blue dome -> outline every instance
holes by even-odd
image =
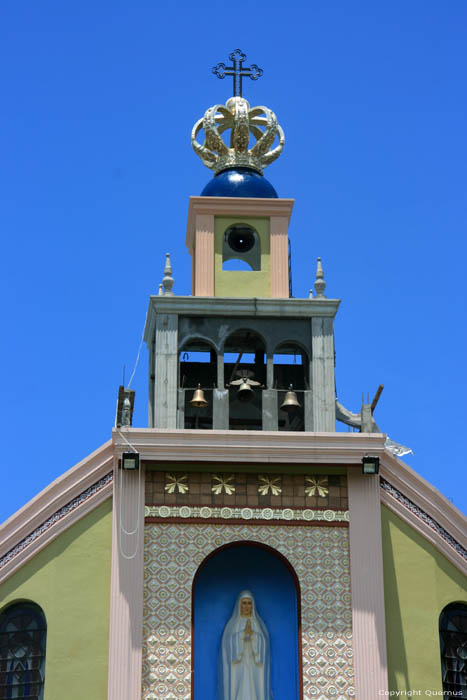
[[[222,171],[218,174],[206,185],[200,196],[235,197],[272,198],[278,198],[276,191],[269,181],[262,175],[254,170],[244,167],[237,167]]]

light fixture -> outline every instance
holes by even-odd
[[[138,470],[140,465],[140,457],[139,453],[135,452],[126,452],[121,454],[121,468],[125,470]]]
[[[379,473],[379,457],[373,456],[364,456],[362,460],[362,473],[369,475],[374,475]]]

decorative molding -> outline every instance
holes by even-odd
[[[463,572],[467,574],[467,550],[459,543],[435,520],[398,490],[385,480],[381,478],[381,487],[384,493],[382,496],[382,503],[387,506],[411,525],[433,544]],[[462,566],[452,550],[463,560]],[[394,499],[402,508],[394,507]],[[434,534],[427,532],[428,527]],[[447,547],[440,543],[440,538]]]
[[[144,337],[145,341],[149,346],[154,337],[155,321],[155,315],[171,313],[179,315],[200,316],[250,317],[264,317],[313,318],[319,317],[334,318],[340,304],[340,299],[323,299],[273,298],[236,298],[201,296],[167,296],[151,295],[149,302]]]
[[[308,497],[313,497],[317,493],[318,497],[326,497],[329,492],[328,481],[327,477],[318,478],[314,477],[306,476],[305,479],[305,483],[309,485],[305,487],[305,495]]]
[[[336,522],[349,522],[349,511],[327,509],[323,510],[282,508],[268,508],[231,507],[225,506],[220,507],[200,506],[162,506],[145,506],[145,517],[188,519],[197,518],[205,519],[246,520],[263,520],[267,521],[271,520],[317,522],[331,523]]]
[[[0,569],[10,562],[10,561],[50,528],[82,505],[112,482],[113,474],[109,473],[74,499],[51,516],[41,525],[20,542],[0,559]]]
[[[2,543],[0,550],[0,583],[6,579],[58,536],[85,515],[109,498],[112,493],[112,475],[109,471],[113,464],[113,447],[110,441],[96,451],[52,483],[2,525],[0,529],[0,539]]]
[[[187,482],[187,474],[167,474],[166,479],[166,483],[164,488],[166,492],[171,494],[176,492],[183,494],[189,492],[189,486]]]
[[[264,496],[270,493],[274,496],[278,496],[282,493],[281,478],[280,476],[275,477],[271,476],[259,475],[257,480],[260,482],[257,489],[259,494]]]
[[[408,524],[434,546],[462,573],[467,574],[467,565],[464,553],[467,549],[467,522],[464,515],[434,487],[401,460],[392,454],[385,452],[380,467],[382,481],[381,502]]]
[[[467,520],[464,514],[460,511],[432,485],[404,462],[387,451],[383,452],[380,467],[381,476],[406,497],[431,517],[459,543],[467,549]]]
[[[385,438],[383,434],[284,432],[262,431],[224,431],[218,430],[150,429],[128,428],[121,432],[139,452],[143,460],[158,462],[182,462],[251,463],[256,462],[284,464],[300,463],[317,464],[337,464],[352,465],[361,470],[361,459],[367,453],[377,456],[383,455]],[[125,440],[114,430],[113,441],[118,454],[126,450]]]

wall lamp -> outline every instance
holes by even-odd
[[[364,456],[362,460],[362,474],[374,475],[379,473],[379,457],[373,456]]]
[[[126,452],[121,454],[121,468],[125,470],[138,470],[140,463],[140,457],[139,453],[135,452]]]

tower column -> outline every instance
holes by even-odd
[[[195,245],[193,287],[193,296],[214,296],[214,214],[197,214],[195,228]]]
[[[284,216],[272,216],[270,220],[270,264],[271,268],[270,287],[271,298],[289,298],[289,280],[288,257],[288,218]]]
[[[349,538],[352,603],[352,618],[356,699],[361,700],[373,700],[384,695],[388,689],[383,570],[381,523],[380,475],[365,475],[350,467],[347,471],[350,520]]]
[[[155,389],[154,394],[154,428],[177,428],[177,422],[178,348],[178,314],[157,314],[156,319]]]
[[[313,430],[317,432],[335,432],[335,396],[334,365],[333,319],[324,317],[312,317],[312,362]]]
[[[139,700],[141,696],[142,650],[143,581],[144,519],[144,471],[124,471],[119,468],[117,459],[114,472],[112,543],[110,610],[109,656],[108,671],[108,700]]]

